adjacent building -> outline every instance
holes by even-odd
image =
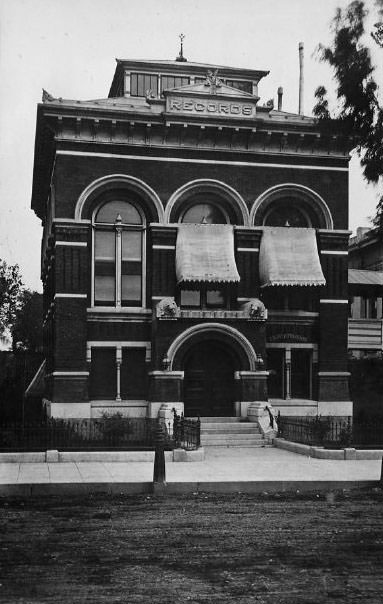
[[[58,417],[96,417],[106,411],[138,417],[156,417],[162,407],[174,407],[189,416],[246,416],[251,402],[270,403],[283,414],[301,416],[312,414],[352,416],[347,367],[348,292],[347,287],[348,219],[348,161],[352,142],[337,131],[336,123],[325,129],[312,118],[282,110],[282,91],[278,90],[278,105],[260,103],[259,88],[269,72],[187,62],[181,55],[176,61],[118,60],[108,98],[87,101],[56,99],[44,91],[42,104],[38,105],[32,207],[43,224],[41,259],[45,306],[45,401],[50,415]]]
[[[357,358],[370,357],[381,357],[383,349],[383,239],[379,230],[359,227],[355,236],[350,238],[349,253],[349,349],[352,356]]]

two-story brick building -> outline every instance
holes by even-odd
[[[352,414],[347,374],[347,325],[348,167],[350,142],[333,128],[324,131],[312,118],[283,111],[280,92],[277,108],[259,103],[258,85],[269,72],[176,61],[118,61],[108,98],[86,101],[56,99],[46,93],[38,106],[32,208],[43,222],[42,261],[45,307],[45,397],[50,414],[60,417],[96,417],[106,410],[153,418],[167,402],[189,415],[246,415],[250,403],[270,401],[285,415],[324,414],[346,416]]]

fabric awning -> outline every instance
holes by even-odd
[[[318,253],[315,229],[307,228],[277,227],[264,227],[260,249],[260,259],[259,263],[261,286],[320,286],[326,283],[322,270]]]
[[[235,263],[234,250],[234,233],[232,225],[192,224],[179,224],[176,248],[176,274],[178,284],[192,282],[225,283],[240,282],[240,277]]]
[[[383,287],[383,271],[377,271],[357,269],[348,269],[348,282],[350,285],[369,286],[377,286]]]

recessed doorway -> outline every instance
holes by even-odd
[[[234,374],[236,369],[235,362],[230,350],[218,341],[203,341],[191,347],[184,359],[184,403],[186,416],[234,416],[235,386]]]

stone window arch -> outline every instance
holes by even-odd
[[[281,227],[285,226],[309,228],[333,229],[333,221],[331,213],[328,206],[323,198],[319,194],[305,186],[289,183],[285,183],[272,187],[260,195],[253,204],[250,215],[250,223],[255,226],[268,226]]]
[[[190,222],[195,220],[201,222],[203,221],[218,224],[223,223],[239,225],[249,225],[249,216],[247,207],[245,202],[238,192],[227,184],[217,180],[209,179],[199,179],[197,180],[188,182],[175,191],[168,201],[165,210],[165,223]]]

